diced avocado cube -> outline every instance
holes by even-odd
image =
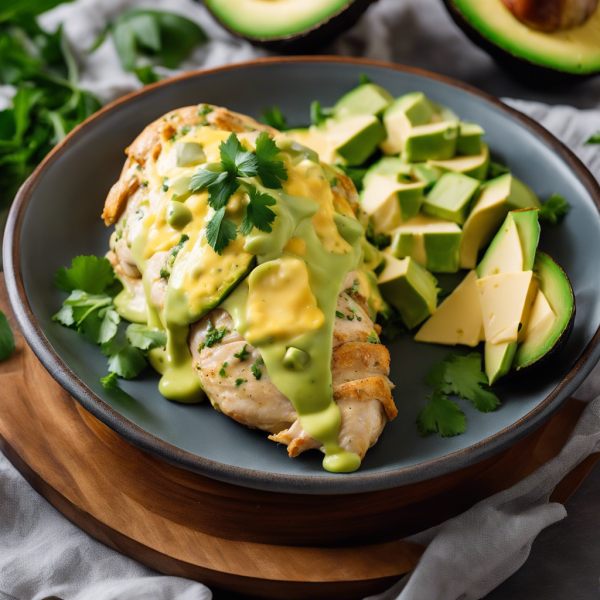
[[[376,149],[378,145],[385,137],[385,130],[377,117],[372,115],[361,115],[348,118],[339,122],[329,120],[325,131],[325,135],[333,150],[343,158],[350,166],[362,164]]]
[[[412,258],[431,272],[456,273],[459,269],[459,254],[462,231],[456,223],[423,215],[418,215],[396,229],[393,236],[390,251],[395,257],[401,259],[408,256]]]
[[[310,355],[303,350],[293,347],[289,347],[287,350],[283,359],[283,365],[287,368],[292,370],[299,371],[303,370],[310,360]]]
[[[380,275],[378,281],[379,288],[384,298],[399,311],[403,321],[410,330],[435,312],[437,303],[437,294],[436,279],[423,267],[410,257],[401,260],[389,255],[385,268]]]
[[[411,173],[412,167],[403,161],[398,157],[383,157],[368,168],[363,181],[363,186],[365,187],[369,185],[369,180],[375,175],[382,175],[387,176],[399,182],[405,182],[407,183],[411,181]]]
[[[432,123],[415,127],[411,129],[405,141],[402,157],[408,162],[420,162],[428,160],[445,160],[453,158],[456,153],[456,147],[458,135],[458,123],[447,121],[446,122]]]
[[[191,182],[192,176],[185,176],[177,179],[171,184],[169,189],[172,193],[172,199],[177,199],[177,201],[183,201],[191,193],[189,189]]]
[[[179,167],[196,164],[206,161],[206,156],[200,144],[193,142],[178,142],[175,144],[176,160],[176,166]]]
[[[317,152],[307,146],[303,145],[295,140],[290,138],[285,138],[277,140],[277,145],[281,152],[287,153],[290,157],[292,164],[296,165],[305,160],[309,160],[318,164],[319,162],[319,157]]]
[[[480,154],[481,150],[481,137],[486,133],[479,125],[471,123],[461,123],[459,125],[459,133],[457,143],[457,154],[468,156]]]
[[[475,204],[463,226],[463,236],[461,246],[461,268],[468,269],[475,268],[479,250],[487,245],[492,239],[510,210],[532,207],[536,208],[540,207],[539,201],[533,192],[519,180],[510,174],[504,174],[483,184]]]
[[[437,182],[443,174],[442,170],[434,165],[427,163],[419,163],[412,165],[411,170],[412,176],[415,180],[423,182],[425,185],[425,192],[428,192]]]
[[[317,153],[319,159],[325,163],[330,164],[344,164],[345,160],[338,154],[335,151],[328,139],[324,129],[312,125],[310,128],[301,128],[285,131],[286,138],[296,142],[303,146],[308,148]],[[277,144],[280,145],[279,139]]]
[[[371,319],[375,322],[377,315],[380,314],[387,317],[391,311],[389,304],[384,300],[379,289],[377,281],[377,277],[374,272],[366,270],[361,272],[366,276],[369,287],[369,294],[367,302]]]
[[[391,155],[400,153],[404,148],[404,142],[412,128],[416,126],[424,125],[430,122],[434,114],[433,108],[431,103],[422,92],[414,92],[402,96],[395,100],[386,110],[384,114],[383,119],[387,135],[387,139],[381,144],[381,148],[384,154]]]
[[[468,215],[472,200],[480,186],[480,181],[458,173],[447,172],[443,175],[428,194],[423,203],[423,212],[432,216],[453,221],[461,225],[465,222]]]
[[[169,225],[175,229],[180,230],[193,220],[193,215],[189,208],[184,203],[172,200],[167,204],[166,216],[166,220]]]
[[[363,191],[361,195],[361,205],[365,212],[372,217],[375,234],[388,233],[397,227],[403,222],[413,217],[419,212],[423,199],[424,184],[419,182],[407,183],[400,183],[384,176],[375,174],[370,180],[369,184]]]
[[[360,115],[369,115],[380,116],[390,105],[394,99],[392,95],[386,90],[380,86],[372,83],[367,83],[357,87],[340,98],[333,107],[334,117],[341,120],[350,117]]]
[[[472,156],[458,156],[452,159],[446,160],[431,160],[427,162],[428,166],[437,168],[445,172],[458,172],[482,181],[486,179],[488,173],[490,161],[489,149],[486,144],[481,144],[481,148],[480,153]]]
[[[333,219],[339,234],[347,243],[353,246],[364,236],[365,230],[364,228],[356,218],[344,215],[334,212]]]

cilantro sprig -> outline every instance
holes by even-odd
[[[566,199],[558,194],[553,194],[544,204],[538,213],[539,219],[549,222],[552,225],[557,225],[564,217],[570,209],[570,204]]]
[[[207,225],[206,238],[210,246],[219,254],[237,237],[238,229],[235,223],[225,217],[226,205],[232,195],[243,185],[250,199],[244,219],[239,230],[242,235],[249,235],[254,228],[267,232],[272,232],[271,224],[276,216],[270,207],[276,204],[275,198],[266,193],[261,193],[251,184],[243,180],[257,176],[265,188],[278,189],[282,187],[281,181],[287,180],[287,172],[282,161],[274,160],[280,150],[266,132],[261,132],[256,141],[256,151],[251,151],[244,148],[233,131],[228,139],[219,145],[220,163],[214,163],[205,168],[199,169],[192,177],[189,188],[194,193],[205,189],[209,191],[208,204],[215,212]]]
[[[417,426],[422,436],[438,432],[444,437],[456,436],[465,432],[466,428],[466,419],[464,414],[456,403],[448,399],[448,395],[452,394],[471,401],[476,409],[482,412],[489,412],[495,409],[499,404],[499,399],[491,390],[488,384],[487,378],[481,370],[481,355],[475,352],[463,357],[452,352],[441,362],[433,365],[428,372],[425,379],[426,383],[434,388],[433,393],[427,406],[417,417]]]
[[[72,266],[68,269],[61,267],[55,277],[56,286],[70,294],[59,311],[54,315],[53,320],[84,335],[93,343],[100,345],[104,354],[108,357],[108,369],[110,374],[100,380],[106,389],[113,389],[117,387],[117,376],[130,379],[140,374],[147,365],[145,352],[154,348],[166,346],[167,337],[165,333],[140,324],[131,324],[126,328],[120,327],[121,319],[114,306],[114,298],[120,286],[115,281],[113,268],[107,259],[93,256],[80,256],[72,259]],[[0,339],[2,324],[0,319]]]

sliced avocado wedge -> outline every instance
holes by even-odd
[[[372,83],[366,83],[359,86],[342,96],[333,107],[334,116],[338,121],[352,116],[365,115],[370,115],[381,116],[384,111],[390,106],[394,99],[390,93],[382,87]]]
[[[424,215],[418,215],[398,227],[393,233],[392,243],[389,249],[391,254],[400,259],[410,256],[429,271],[435,273],[456,273],[459,269],[459,254],[462,231],[456,223],[445,220]]]
[[[457,122],[449,121],[444,121],[413,127],[408,134],[405,140],[402,156],[407,162],[418,162],[430,160],[445,160],[453,158],[456,153],[456,149],[459,127]]]
[[[428,100],[422,92],[412,92],[396,99],[386,110],[383,116],[383,120],[387,135],[386,140],[381,144],[381,148],[384,154],[391,155],[400,153],[404,148],[404,143],[410,132],[413,127],[428,124],[434,115],[434,111],[432,103]]]
[[[485,343],[484,356],[485,372],[488,378],[489,385],[492,385],[509,372],[517,349],[517,343],[515,342],[496,344]]]
[[[530,321],[523,341],[518,347],[512,365],[517,371],[530,367],[562,349],[572,331],[576,309],[574,294],[568,278],[564,272],[556,262],[547,255],[541,252],[537,252],[533,269],[534,275],[538,283],[539,290],[553,314],[550,318],[543,306],[543,300],[536,298],[530,316]],[[540,305],[540,309],[536,316],[536,305]]]
[[[461,344],[475,348],[481,341],[483,326],[477,282],[477,276],[474,270],[469,272],[463,280],[455,289],[440,305],[435,312],[423,325],[414,337],[415,341],[451,345]]]
[[[547,32],[531,28],[517,20],[500,0],[443,0],[452,17],[470,39],[490,54],[512,75],[524,80],[529,84],[546,84],[550,82],[562,84],[570,80],[587,76],[600,72],[600,46],[598,42],[598,31],[600,31],[600,10],[596,10],[586,22],[578,27],[561,31]],[[547,10],[555,5],[548,2],[542,2],[538,5],[539,10],[531,10],[532,14],[547,15],[556,14],[556,10]],[[513,3],[525,6],[531,3]]]
[[[462,174],[449,172],[444,174],[428,194],[423,203],[423,212],[431,216],[449,220],[462,225],[466,220],[473,198],[481,185],[480,181]]]
[[[457,172],[482,181],[487,178],[490,162],[490,157],[488,145],[482,143],[480,152],[471,156],[458,156],[452,159],[446,160],[431,160],[427,162],[428,167],[435,168],[444,172]]]
[[[378,286],[385,300],[398,309],[404,323],[409,330],[413,328],[435,312],[437,303],[437,281],[428,271],[411,258],[399,260],[392,256],[388,256],[386,266],[378,278]]]
[[[428,162],[429,163],[421,163],[413,164],[411,168],[411,173],[414,180],[419,181],[425,184],[425,192],[428,192],[439,180],[443,173],[443,170]]]
[[[314,126],[308,128],[299,128],[286,131],[286,137],[292,142],[296,142],[300,145],[309,149],[315,152],[320,160],[328,164],[345,164],[346,161],[337,153],[328,139],[323,129]],[[278,139],[278,146],[281,142]]]
[[[340,33],[354,25],[373,0],[276,0],[265,2],[258,2],[254,0],[207,0],[205,4],[207,8],[218,21],[233,34],[274,51],[296,53],[314,53],[314,49],[331,42]]]
[[[363,209],[372,219],[375,234],[390,232],[406,221],[412,218],[419,212],[423,199],[424,184],[418,182],[408,183],[399,183],[387,177],[375,174],[370,180],[368,185],[361,194],[361,204]]]
[[[385,130],[377,117],[372,115],[360,115],[347,118],[341,121],[328,120],[324,135],[334,151],[344,159],[349,166],[359,165],[369,158],[379,144],[385,137]]]

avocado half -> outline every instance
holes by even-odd
[[[547,359],[560,352],[566,343],[572,331],[576,312],[575,297],[568,277],[559,265],[548,254],[537,251],[533,271],[539,285],[539,289],[543,292],[557,317],[550,330],[545,332],[543,336],[534,336],[519,345],[512,364],[512,369],[519,373],[545,364]]]
[[[270,50],[287,53],[313,52],[323,45],[332,42],[334,38],[355,24],[363,13],[374,0],[205,0],[205,5],[220,24],[233,34]]]
[[[528,85],[547,85],[559,82],[583,80],[600,73],[600,6],[584,25],[575,28],[551,33],[535,30],[523,24],[510,13],[501,0],[443,0],[452,18],[470,39],[486,51],[505,69],[516,78],[527,81]]]

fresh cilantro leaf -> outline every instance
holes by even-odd
[[[104,307],[112,305],[112,298],[106,294],[88,294],[80,290],[74,290],[64,302],[62,308],[57,314],[53,316],[53,320],[57,321],[66,326],[74,326],[78,329],[81,329],[83,322],[96,311]]]
[[[15,343],[14,336],[5,314],[0,310],[0,362],[6,360],[12,355],[15,349]]]
[[[271,159],[281,152],[267,132],[261,132],[256,141],[257,172],[264,186],[271,189],[278,189],[282,187],[280,180],[286,181],[288,177],[283,161],[275,161]]]
[[[599,130],[590,137],[585,143],[585,145],[589,145],[600,144],[600,130]]]
[[[538,213],[539,219],[546,221],[553,225],[557,225],[564,217],[570,209],[570,204],[565,198],[557,194],[553,194],[544,204]]]
[[[239,229],[241,233],[246,236],[250,234],[254,227],[265,232],[272,232],[271,223],[274,221],[276,214],[268,207],[276,204],[275,199],[268,194],[258,192],[258,190],[252,186],[247,186],[249,198],[250,200],[246,208],[246,214]]]
[[[243,148],[235,132],[232,132],[228,139],[219,146],[221,161],[226,171],[235,176],[250,177],[257,175],[258,159],[256,154]]]
[[[313,124],[318,126],[324,123],[327,119],[333,115],[333,108],[323,108],[319,101],[313,101],[310,106],[310,119]]]
[[[220,255],[224,249],[228,246],[229,242],[236,239],[237,235],[237,229],[235,223],[228,219],[224,218],[225,212],[225,205],[217,211],[208,224],[206,230],[206,237],[210,246]]]
[[[464,414],[455,402],[449,400],[442,391],[435,389],[427,406],[417,417],[417,424],[420,434],[423,436],[433,433],[439,432],[442,437],[449,437],[458,435],[464,433],[466,429],[466,419]]]
[[[250,355],[250,354],[247,350],[247,344],[244,344],[244,346],[240,352],[234,354],[234,357],[238,358],[241,361],[245,361]]]
[[[141,351],[131,345],[122,331],[109,342],[102,345],[102,352],[109,358],[108,363],[108,368],[109,372],[114,373],[126,379],[130,379],[135,377],[143,371],[147,365],[147,361]]]
[[[226,360],[222,365],[221,370],[220,368],[219,375],[222,377],[226,377],[226,372],[225,370],[228,365],[228,363]]]
[[[361,72],[359,76],[359,86],[362,85],[372,83],[372,80],[363,72]]]
[[[118,389],[118,381],[117,377],[118,377],[116,372],[113,372],[108,375],[99,379],[105,389]]]
[[[259,357],[255,363],[251,366],[251,371],[256,380],[260,380],[262,376],[262,371],[260,370],[260,366],[264,365],[264,361],[262,357]]]
[[[493,179],[507,173],[511,172],[510,168],[502,164],[497,162],[491,161],[488,169],[488,173],[487,178],[489,179]]]
[[[280,131],[284,131],[288,130],[287,120],[280,110],[277,106],[273,106],[272,108],[264,110],[262,116],[262,121],[268,125]]]
[[[213,108],[206,104],[202,104],[204,105],[200,105],[198,111],[197,115],[200,116],[205,116],[210,113],[213,112]]]
[[[211,186],[219,184],[229,177],[229,173],[226,171],[214,171],[207,169],[200,169],[192,176],[189,188],[189,190],[195,193]]]
[[[166,346],[167,340],[166,332],[156,329],[151,329],[146,325],[133,323],[128,325],[126,332],[126,337],[131,345],[141,350],[149,350],[160,347]]]
[[[499,399],[490,389],[486,375],[481,370],[482,359],[480,354],[475,352],[462,357],[451,352],[441,363],[444,367],[443,383],[438,384],[438,389],[447,394],[456,394],[465,399],[471,400],[476,408],[482,412],[489,412],[495,409],[499,404]],[[432,368],[436,369],[436,374],[439,378],[440,371],[435,364]]]
[[[203,342],[199,347],[199,351],[206,347],[210,348],[214,346],[215,344],[220,343],[228,331],[226,327],[220,328],[215,328],[212,321],[208,321],[207,333]]]
[[[89,313],[81,322],[78,327],[78,331],[86,335],[93,343],[102,344],[111,341],[117,333],[119,323],[121,319],[117,312],[112,307],[112,298],[111,305]]]
[[[68,269],[61,267],[57,272],[55,278],[55,283],[60,289],[70,292],[74,290],[81,290],[89,294],[101,294],[109,286],[114,282],[114,271],[109,261],[105,258],[99,258],[92,255],[90,256],[78,256],[72,260],[72,267]]]
[[[236,192],[240,185],[238,179],[234,176],[227,174],[227,177],[222,181],[217,184],[214,184],[209,187],[209,192],[208,205],[218,211],[224,209],[231,196]]]
[[[241,386],[242,384],[247,382],[247,379],[243,378],[237,378],[235,382],[235,386],[236,388]]]
[[[336,310],[335,313],[336,317],[339,318],[343,319],[345,315],[341,312]]]

